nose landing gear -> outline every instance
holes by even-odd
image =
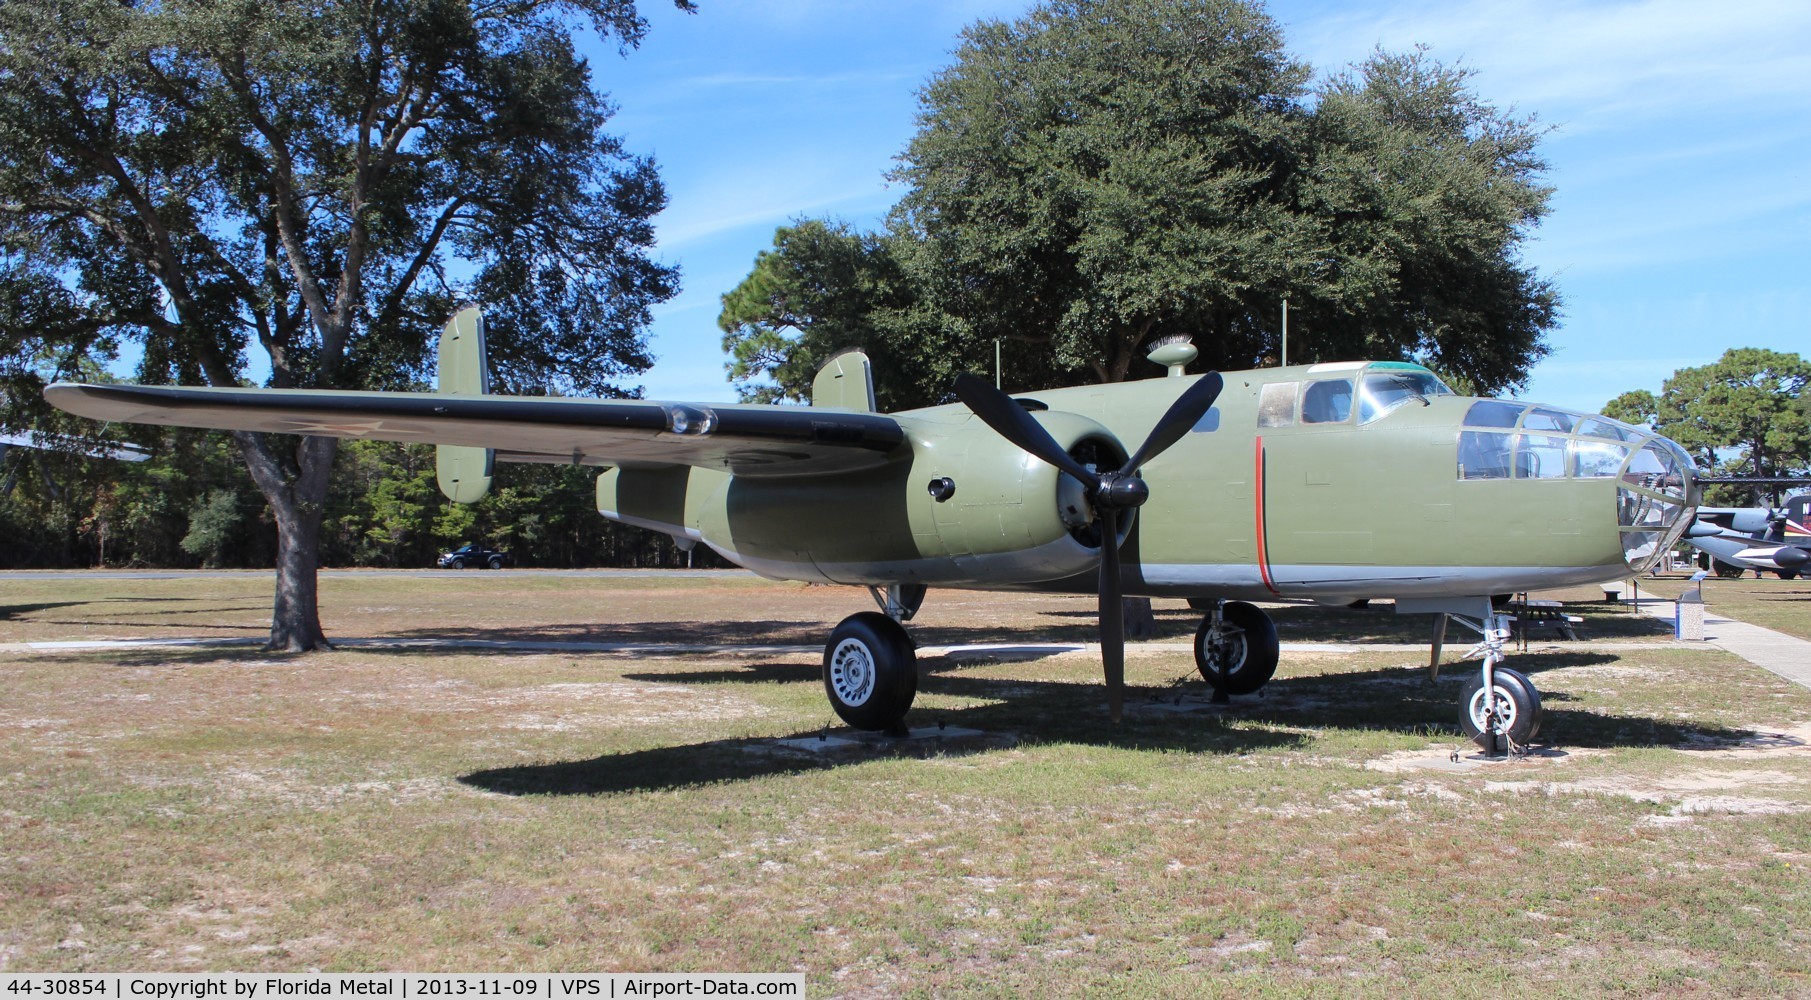
[[[1466,654],[1466,659],[1483,658],[1479,675],[1467,681],[1462,691],[1460,706],[1460,726],[1463,733],[1491,756],[1519,752],[1539,733],[1543,706],[1537,689],[1524,674],[1501,665],[1505,658],[1503,648],[1511,636],[1507,616],[1492,614],[1486,619],[1475,619],[1461,614],[1449,614],[1449,618],[1481,634],[1483,639]]]

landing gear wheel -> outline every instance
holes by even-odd
[[[1254,605],[1244,602],[1227,602],[1222,607],[1221,627],[1216,631],[1213,615],[1206,616],[1195,634],[1194,651],[1198,670],[1207,682],[1219,689],[1222,668],[1227,674],[1225,693],[1229,695],[1253,694],[1272,678],[1278,664],[1279,646],[1276,629],[1268,615]]]
[[[914,646],[903,628],[887,616],[874,612],[862,612],[844,619],[831,634],[824,653],[824,685],[830,702],[837,715],[853,728],[868,730],[898,731],[916,693],[917,678]]]
[[[1526,745],[1538,734],[1541,722],[1542,708],[1539,693],[1529,679],[1517,671],[1499,665],[1493,671],[1495,694],[1494,705],[1487,708],[1481,671],[1470,678],[1462,690],[1460,718],[1461,729],[1465,736],[1475,742],[1483,743],[1487,732],[1494,731],[1503,734],[1516,746]]]

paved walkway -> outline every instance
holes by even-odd
[[[1731,653],[1804,687],[1811,688],[1811,642],[1773,630],[1716,615],[1707,608],[1705,618],[1705,643]],[[1642,612],[1669,622],[1675,618],[1675,601],[1643,598],[1639,605]],[[1677,645],[1694,645],[1689,641],[1679,641]]]

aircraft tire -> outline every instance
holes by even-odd
[[[1717,576],[1726,579],[1739,579],[1743,576],[1745,571],[1743,567],[1717,560],[1713,560],[1713,567]]]
[[[915,697],[917,678],[914,646],[902,626],[881,613],[865,611],[846,618],[833,630],[824,650],[824,688],[834,711],[847,725],[864,730],[894,730],[900,726]]]
[[[1225,602],[1222,610],[1224,622],[1233,627],[1215,641],[1211,615],[1204,618],[1196,633],[1194,649],[1198,671],[1211,686],[1219,687],[1222,660],[1228,671],[1226,694],[1231,695],[1251,694],[1263,687],[1274,675],[1279,660],[1279,642],[1274,624],[1266,613],[1249,602]]]
[[[1777,570],[1776,575],[1779,579],[1789,581],[1797,579],[1800,574],[1800,570]]]
[[[1507,698],[1507,707],[1498,711],[1507,716],[1504,729],[1509,739],[1517,745],[1527,745],[1538,733],[1541,725],[1542,705],[1538,690],[1526,676],[1512,669],[1499,666],[1492,672],[1499,696]],[[1472,674],[1462,689],[1460,704],[1460,729],[1467,738],[1476,742],[1485,731],[1486,723],[1483,713],[1483,680],[1481,672]]]

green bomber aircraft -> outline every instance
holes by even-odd
[[[1399,613],[1435,613],[1435,660],[1449,619],[1477,631],[1482,668],[1461,694],[1461,728],[1478,741],[1526,743],[1540,726],[1540,695],[1524,675],[1501,665],[1509,622],[1492,608],[1491,595],[1625,578],[1649,569],[1691,523],[1697,492],[1689,456],[1673,441],[1604,417],[1515,401],[1458,396],[1425,367],[1402,362],[1336,363],[1184,376],[1193,348],[1168,348],[1171,377],[1007,395],[979,377],[957,378],[957,403],[895,413],[876,412],[868,358],[853,351],[831,359],[816,376],[811,407],[488,395],[482,319],[474,306],[454,316],[440,342],[439,392],[417,393],[53,384],[45,396],[61,409],[100,420],[439,444],[439,483],[452,500],[470,502],[487,491],[495,460],[600,466],[596,500],[603,516],[703,544],[764,577],[870,587],[883,611],[853,614],[831,632],[822,661],[826,693],[837,714],[855,728],[898,730],[917,690],[914,646],[904,628],[930,588],[1098,593],[1102,655],[1113,718],[1120,718],[1123,682],[1122,595],[1185,598],[1206,611],[1194,643],[1198,667],[1220,697],[1257,691],[1275,672],[1279,647],[1273,622],[1252,601],[1348,602],[1392,598]]]

